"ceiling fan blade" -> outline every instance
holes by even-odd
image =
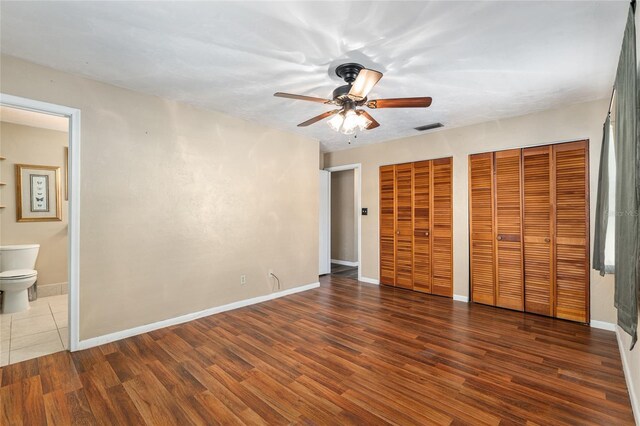
[[[320,98],[301,95],[292,94],[280,92],[273,93],[275,97],[289,98],[290,99],[309,101],[326,104],[331,103],[332,103],[332,101],[327,99]]]
[[[361,69],[358,74],[356,80],[354,81],[348,94],[348,97],[354,100],[358,101],[366,98],[369,93],[376,84],[382,78],[383,74],[377,71],[368,69]]]
[[[372,100],[367,102],[366,105],[370,108],[374,109],[379,108],[398,108],[417,107],[415,108],[424,107],[429,107],[432,102],[432,97],[415,97],[413,98],[404,98],[386,99]]]
[[[339,112],[341,110],[337,109],[335,110],[326,112],[310,119],[297,125],[299,127],[305,127],[315,123],[335,114]]]
[[[363,110],[359,110],[358,113],[363,115],[371,122],[367,127],[366,129],[369,130],[380,126],[380,125],[368,112]]]

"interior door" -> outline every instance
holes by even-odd
[[[555,280],[556,317],[582,322],[589,322],[589,230],[588,141],[577,142],[554,145],[553,150],[555,170],[555,200],[556,206],[555,229],[555,255],[556,259]]]
[[[413,198],[413,163],[402,164],[396,165],[396,237],[395,241],[396,255],[396,276],[395,285],[399,287],[413,289],[413,216],[412,212]]]
[[[470,199],[469,203],[470,229],[471,289],[473,302],[491,305],[495,305],[495,278],[493,216],[494,211],[493,200],[494,185],[493,176],[493,153],[472,154],[469,158],[469,187]]]
[[[432,241],[432,294],[453,297],[453,252],[453,241],[452,237],[453,223],[452,183],[453,171],[452,158],[444,158],[431,161],[432,167],[431,172],[433,172],[431,197],[432,217]]]
[[[523,257],[521,237],[521,149],[515,149],[495,152],[495,222],[494,226],[496,241],[495,245],[496,281],[496,306],[517,310],[523,310],[524,306],[523,275]]]
[[[380,283],[393,286],[395,285],[395,165],[380,167],[380,173],[379,177],[380,185],[380,214],[379,218],[380,228]]]
[[[525,311],[538,314],[550,316],[554,316],[554,296],[555,292],[553,240],[554,242],[553,217],[552,169],[552,146],[542,146],[523,149],[523,205],[524,267]]]
[[[413,170],[414,174],[413,179],[414,205],[413,206],[413,237],[414,241],[413,252],[413,286],[414,290],[431,293],[431,240],[432,236],[430,231],[431,215],[430,205],[431,201],[431,161],[414,162]]]

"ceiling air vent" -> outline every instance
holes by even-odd
[[[415,128],[415,130],[419,131],[423,131],[430,130],[442,127],[444,127],[445,126],[441,123],[431,123],[433,124],[429,124],[421,126]]]

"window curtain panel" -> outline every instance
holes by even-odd
[[[634,14],[633,7],[630,7],[614,87],[615,91],[616,113],[614,136],[616,163],[616,202],[615,211],[616,215],[615,234],[615,305],[617,309],[618,325],[632,337],[631,349],[635,344],[637,339],[638,299],[640,295],[640,261],[638,257],[640,253],[640,229],[639,225],[640,199],[640,157],[638,123],[640,111],[637,75]]]
[[[603,127],[603,137],[600,160],[600,166],[598,178],[598,189],[596,205],[595,228],[593,256],[593,269],[598,270],[601,276],[605,276],[605,272],[610,273],[615,271],[606,271],[605,258],[605,250],[608,225],[609,209],[615,207],[609,205],[609,154],[610,116],[608,115]]]

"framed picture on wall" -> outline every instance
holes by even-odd
[[[50,166],[19,164],[15,164],[16,176],[16,218],[18,222],[58,221],[62,221],[61,194],[60,167]]]

